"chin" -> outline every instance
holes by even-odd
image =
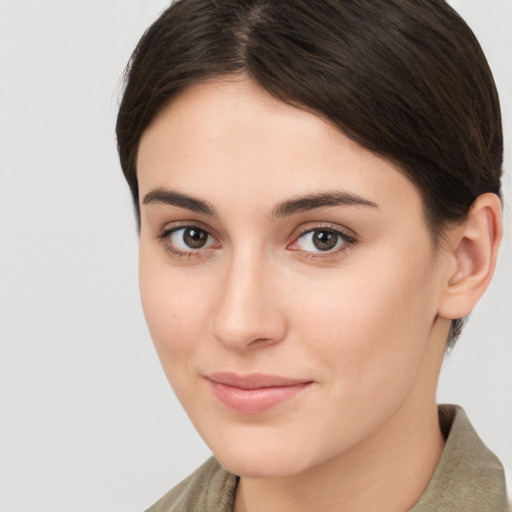
[[[231,473],[246,478],[274,478],[287,477],[301,472],[302,468],[298,468],[296,464],[290,463],[286,461],[276,460],[275,453],[274,456],[257,457],[236,457],[216,456],[217,459],[224,468]]]
[[[296,447],[284,447],[282,443],[274,443],[269,446],[262,446],[258,442],[250,446],[244,445],[242,447],[234,443],[227,447],[214,447],[213,453],[218,461],[225,469],[234,474],[242,477],[251,478],[275,478],[292,476],[302,472],[315,464],[315,462],[309,460],[303,450]]]

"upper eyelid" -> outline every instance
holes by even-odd
[[[313,222],[309,223],[309,221],[307,224],[295,229],[293,233],[290,238],[294,240],[308,233],[318,230],[329,230],[338,233],[342,236],[353,240],[357,240],[357,235],[352,230],[336,224],[328,222]]]
[[[157,242],[163,246],[166,251],[176,258],[194,258],[199,257],[206,252],[216,248],[214,247],[203,247],[195,249],[191,247],[183,249],[171,242],[170,238],[172,234],[178,231],[193,228],[201,230],[207,233],[208,237],[211,237],[214,241],[219,242],[218,238],[210,232],[208,228],[202,226],[197,223],[185,222],[186,223],[171,226],[167,223],[168,227],[164,227],[156,236]]]
[[[173,253],[190,254],[197,254],[203,251],[213,249],[209,247],[195,249],[191,248],[187,250],[179,249],[172,250],[172,244],[169,238],[174,232],[184,229],[191,228],[199,229],[206,232],[209,237],[213,238],[216,242],[221,244],[219,237],[212,233],[212,230],[198,222],[184,221],[172,224],[168,223],[159,231],[154,235],[158,243],[163,245],[166,249]]]
[[[204,231],[214,238],[219,239],[218,235],[210,228],[202,223],[197,221],[179,221],[171,223],[166,223],[159,231],[158,237],[164,237],[175,231],[180,229],[191,228],[196,228]]]
[[[342,231],[330,228],[314,228],[305,231],[295,237],[292,242],[287,246],[289,247],[297,243],[299,239],[316,231],[330,231],[334,233],[343,241],[344,245],[357,243],[357,241],[354,237],[349,235]]]
[[[287,245],[286,249],[294,253],[301,255],[301,258],[313,261],[336,261],[346,253],[359,244],[359,239],[354,236],[347,234],[343,230],[330,227],[318,227],[304,230],[303,232],[295,236],[291,242]],[[294,248],[293,246],[299,243],[299,239],[306,234],[323,229],[333,231],[342,239],[341,243],[338,247],[324,251],[309,250],[298,248]]]

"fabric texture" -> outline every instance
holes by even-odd
[[[510,512],[510,507],[507,501],[506,488],[503,467],[495,455],[484,445],[471,425],[463,409],[457,406],[445,405],[439,407],[440,426],[447,441],[437,468],[425,491],[410,512]],[[224,470],[215,459],[211,458],[190,476],[174,488],[145,512],[232,512],[238,481],[238,477]]]

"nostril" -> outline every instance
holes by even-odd
[[[268,345],[273,343],[276,341],[269,338],[257,338],[249,343],[249,346],[252,347],[259,347],[264,345]]]

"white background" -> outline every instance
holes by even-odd
[[[0,508],[1,512],[142,511],[205,459],[209,452],[193,430],[169,388],[147,334],[138,297],[137,278],[137,238],[129,193],[118,165],[113,134],[117,104],[117,86],[125,64],[141,33],[168,3],[162,0],[0,0]],[[512,273],[511,211],[512,61],[512,0],[452,0],[480,39],[491,63],[501,95],[506,132],[508,176],[504,183],[508,204],[505,211],[507,229],[496,278],[452,355],[446,360],[438,400],[463,404],[484,441],[496,452],[508,468],[512,468]]]

